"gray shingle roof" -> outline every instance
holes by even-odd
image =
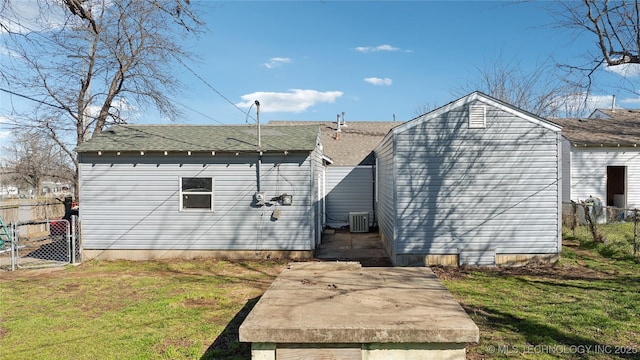
[[[635,121],[640,121],[640,109],[598,109],[589,117],[593,117],[596,114],[608,116],[607,118],[622,121],[633,121],[635,118]]]
[[[553,122],[563,127],[562,131],[562,135],[572,143],[577,146],[615,146],[634,147],[640,144],[640,110],[623,111],[617,108],[612,114],[612,119],[549,119]]]
[[[344,166],[373,165],[375,161],[373,150],[393,127],[401,125],[403,122],[357,121],[347,121],[347,126],[342,126],[340,134],[336,132],[337,122],[295,121],[270,121],[267,126],[279,126],[292,125],[313,124],[320,127],[324,152],[324,154],[331,158],[334,166]],[[339,134],[337,139],[335,134]]]
[[[104,131],[99,135],[83,143],[76,148],[76,152],[111,151],[215,151],[221,152],[230,151],[257,151],[257,130],[255,126],[221,126],[199,125],[173,125],[116,125]],[[304,126],[287,126],[279,128],[262,126],[261,131],[261,151],[310,151],[315,149],[319,130],[317,124]]]

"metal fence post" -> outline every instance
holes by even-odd
[[[14,222],[12,222],[10,226],[11,226],[11,232],[10,251],[10,255],[11,271],[15,271],[15,267],[17,246],[18,237],[16,235],[16,226]]]
[[[638,221],[639,211],[636,207],[634,210],[634,256],[637,256],[638,246]]]
[[[76,217],[77,216],[73,215],[70,220],[70,224],[71,248],[71,264],[75,264],[76,262],[76,225]]]

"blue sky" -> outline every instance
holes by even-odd
[[[440,106],[456,99],[480,80],[479,70],[497,62],[517,63],[525,70],[553,60],[584,64],[582,56],[593,47],[594,39],[587,36],[579,37],[557,28],[545,7],[553,4],[548,2],[515,3],[511,2],[411,1],[405,2],[357,1],[263,1],[206,2],[206,19],[210,32],[198,40],[191,49],[200,55],[200,62],[191,67],[227,99],[222,97],[187,74],[187,89],[183,103],[224,123],[244,123],[247,117],[225,99],[244,110],[257,99],[261,104],[261,121],[278,120],[333,120],[343,111],[347,120],[391,120],[405,121],[417,116],[420,108]],[[614,88],[598,82],[607,107],[619,79],[604,71],[603,77]],[[618,106],[639,107],[638,94],[618,93]],[[210,121],[196,113],[187,111],[187,121]]]
[[[185,45],[198,56],[198,61],[188,63],[189,69],[176,64],[176,70],[185,86],[174,98],[185,114],[179,123],[214,124],[244,124],[255,119],[255,106],[246,114],[256,99],[261,103],[261,123],[277,120],[335,120],[337,114],[344,112],[346,121],[406,121],[418,115],[421,109],[444,105],[473,90],[473,85],[479,82],[480,70],[498,62],[515,63],[525,71],[531,71],[541,64],[553,62],[584,63],[583,55],[594,48],[594,39],[586,34],[580,36],[556,28],[547,8],[554,2],[424,1],[391,2],[375,1],[309,1],[206,1],[199,4],[209,31]],[[609,107],[612,94],[617,95],[617,105],[627,108],[640,108],[640,96],[620,89],[625,82],[640,82],[640,76],[621,77],[609,71],[601,70],[593,97],[599,107]],[[135,114],[128,120],[133,123],[163,123],[168,121],[153,113]],[[23,101],[2,93],[0,97],[0,120],[10,112],[9,104]]]

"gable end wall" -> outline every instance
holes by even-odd
[[[495,254],[555,254],[559,252],[560,217],[559,210],[560,149],[558,132],[519,117],[498,108],[487,106],[487,123],[485,129],[468,129],[468,106],[461,106],[396,134],[394,159],[397,214],[395,232],[397,254],[414,255],[435,255],[458,254],[465,251],[495,251]]]

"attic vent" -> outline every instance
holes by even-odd
[[[486,128],[486,106],[482,105],[470,105],[469,110],[469,128]]]

